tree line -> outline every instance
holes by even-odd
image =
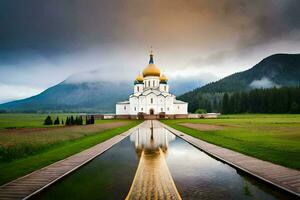
[[[198,113],[199,110],[204,113],[207,112],[221,112],[222,106],[222,98],[224,93],[205,93],[199,92],[196,90],[194,90],[194,91],[187,93],[177,98],[179,99],[188,102],[188,112],[193,113]]]
[[[83,125],[84,123],[83,117],[81,116],[75,116],[75,117],[72,115],[66,117],[66,121],[64,122],[63,118],[60,122],[58,115],[54,121],[52,120],[51,116],[47,116],[44,121],[44,125],[60,125],[60,124],[68,126],[73,125]],[[95,122],[95,120],[94,115],[90,115],[89,117],[88,114],[85,118],[85,125],[94,124]]]
[[[184,94],[178,98],[189,103],[188,110],[190,113],[209,112],[220,112],[225,114],[244,113],[300,113],[300,87],[283,87],[281,88],[255,89],[254,90],[239,92],[227,92],[223,93],[219,92],[211,93],[205,93],[195,90],[191,92]]]
[[[242,92],[224,93],[222,100],[222,114],[247,113],[271,113],[269,114],[276,113],[300,113],[300,87],[283,87],[281,88],[259,89],[252,90],[248,92]]]

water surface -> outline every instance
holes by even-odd
[[[158,151],[162,152],[168,168],[175,184],[182,199],[265,199],[269,200],[278,199],[292,199],[294,197],[263,182],[243,173],[228,165],[222,162],[217,160],[196,148],[170,132],[163,128],[156,127],[152,129],[148,128],[140,128],[122,141],[90,162],[51,186],[45,190],[33,197],[33,199],[103,199],[107,200],[112,199],[125,199],[131,187],[138,165],[141,152],[145,151],[149,155]]]

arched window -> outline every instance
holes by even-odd
[[[126,106],[124,106],[124,110],[126,110]]]
[[[164,86],[164,91],[166,91],[166,86]]]
[[[148,87],[150,87],[150,81],[148,81]]]
[[[137,86],[137,90],[139,93],[139,86]]]
[[[153,98],[151,98],[151,104],[153,104]]]
[[[153,88],[155,85],[155,81],[153,79]]]
[[[161,108],[161,112],[163,112],[163,108]]]

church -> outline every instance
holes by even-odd
[[[181,101],[177,100],[175,95],[171,94],[169,90],[168,80],[166,76],[162,74],[160,70],[154,63],[154,56],[151,50],[149,63],[143,71],[143,72],[136,77],[134,84],[133,93],[129,96],[129,100],[116,103],[116,115],[121,117],[124,116],[131,117],[143,115],[148,116],[170,117],[179,116],[186,117],[188,113],[188,103]]]

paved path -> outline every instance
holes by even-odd
[[[90,161],[97,156],[113,146],[115,144],[119,142],[129,135],[140,126],[143,126],[143,123],[123,133],[105,141],[97,145],[65,159],[57,162],[41,169],[33,172],[27,175],[17,179],[2,186],[0,186],[0,200],[21,199],[25,199],[40,191],[64,176],[68,174]]]
[[[133,182],[130,190],[127,196],[126,200],[137,200],[141,199],[154,200],[161,199],[178,200],[182,200],[178,192],[174,182],[172,178],[166,163],[164,154],[160,148],[158,151],[152,152],[148,152],[143,150],[141,156],[138,168]]]
[[[193,137],[170,127],[155,120],[154,124],[160,124],[173,133],[178,136],[207,153],[231,165],[257,177],[258,178],[263,180],[283,189],[296,195],[300,197],[300,171],[288,168],[265,161],[230,150],[201,140]],[[291,160],[292,163],[292,157]]]
[[[125,200],[137,200],[141,199],[154,200],[160,199],[177,200],[181,200],[181,199],[167,165],[165,158],[165,153],[162,149],[161,143],[157,140],[158,138],[154,137],[152,142],[150,137],[146,143],[141,144],[137,151],[141,153],[139,164],[133,181],[129,192]],[[147,128],[145,133],[150,134],[149,130],[151,127],[155,129],[163,127],[157,123],[152,123],[155,121],[147,120],[140,129],[139,132],[143,132]],[[165,132],[162,132],[158,134],[165,134]]]

